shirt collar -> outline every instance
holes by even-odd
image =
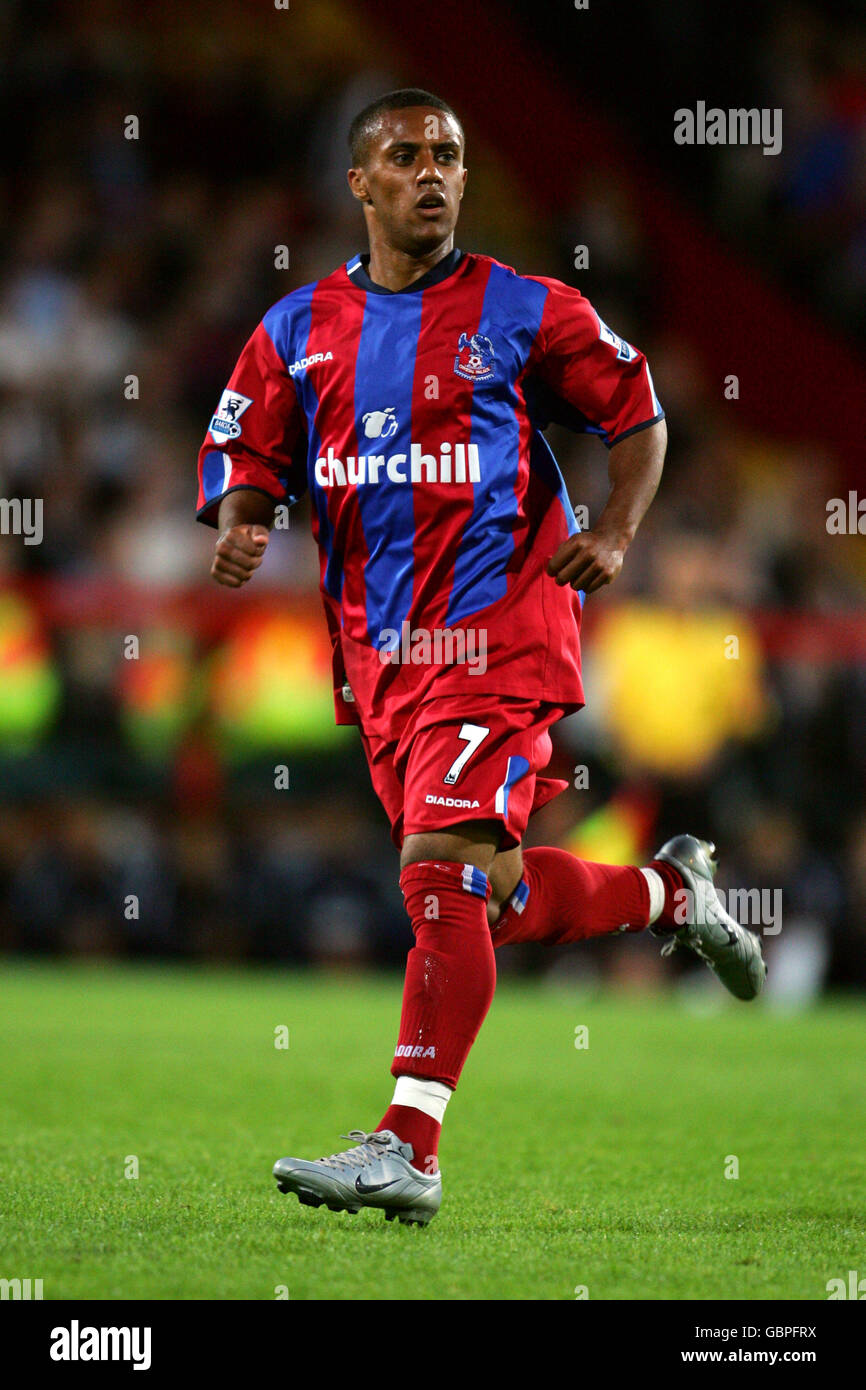
[[[407,294],[422,291],[442,281],[455,271],[463,258],[463,252],[455,247],[451,252],[435,265],[423,276],[398,291],[393,291],[374,282],[369,278],[368,269],[370,258],[369,253],[360,254],[360,263],[355,270],[350,273],[350,280],[366,291],[383,295]]]

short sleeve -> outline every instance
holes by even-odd
[[[212,417],[198,457],[198,520],[215,527],[220,500],[231,491],[243,488],[261,491],[279,503],[296,502],[306,489],[306,436],[304,416],[294,385],[264,325],[260,323],[244,348]]]
[[[537,277],[548,291],[530,363],[530,401],[535,407],[536,421],[542,425],[555,421],[578,431],[597,433],[610,448],[628,435],[664,419],[664,413],[656,395],[645,355],[611,330],[577,289],[555,280]]]

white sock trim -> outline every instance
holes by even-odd
[[[663,881],[656,870],[649,868],[641,868],[640,872],[644,875],[648,885],[650,898],[649,925],[653,924],[660,916],[664,907],[665,897],[665,889]]]
[[[453,1093],[450,1088],[441,1083],[409,1076],[401,1076],[397,1078],[392,1104],[406,1106],[418,1109],[441,1124],[448,1101]]]

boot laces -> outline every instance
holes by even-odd
[[[327,1166],[338,1168],[344,1166],[362,1168],[375,1159],[382,1157],[383,1152],[387,1150],[391,1139],[382,1132],[367,1132],[359,1130],[353,1130],[339,1137],[353,1140],[357,1146],[341,1152],[317,1160]]]

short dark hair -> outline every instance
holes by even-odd
[[[465,146],[465,135],[459,118],[448,103],[434,94],[419,88],[405,88],[390,92],[371,102],[356,115],[349,128],[348,139],[353,167],[361,167],[368,156],[370,143],[374,136],[381,116],[385,113],[412,107],[425,106],[437,109],[452,117],[458,127]]]

